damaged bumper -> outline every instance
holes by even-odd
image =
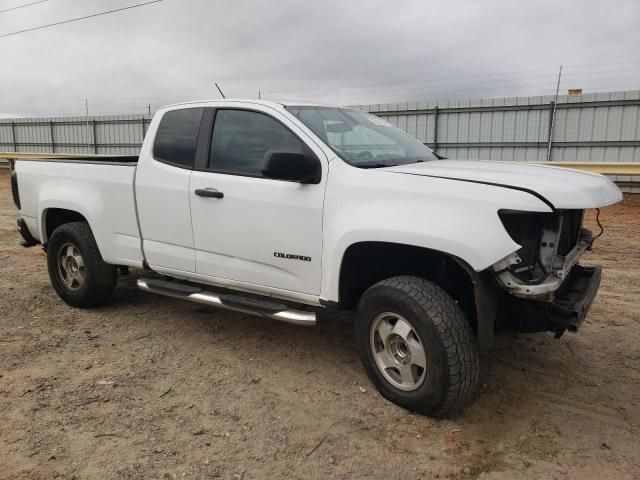
[[[502,304],[499,325],[505,328],[528,332],[543,331],[554,331],[558,337],[567,330],[576,332],[582,324],[595,298],[600,285],[602,266],[585,267],[580,265],[575,265],[556,292],[552,301],[545,302],[514,297],[510,297]]]
[[[583,322],[595,298],[600,285],[602,266],[585,267],[578,265],[573,268],[562,287],[561,291],[557,293],[555,299],[551,304],[551,319],[552,323],[563,330],[577,331]]]

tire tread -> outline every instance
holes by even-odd
[[[460,410],[474,398],[479,381],[479,352],[476,335],[460,308],[450,295],[437,285],[423,278],[411,276],[398,276],[381,281],[370,288],[360,301],[365,303],[370,293],[380,289],[390,289],[398,293],[406,301],[415,303],[433,323],[437,330],[446,355],[448,379],[441,403],[435,410],[430,407],[426,410],[416,409],[422,413],[437,416],[447,416]]]

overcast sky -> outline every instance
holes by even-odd
[[[256,97],[261,89],[263,97],[313,100],[342,104],[359,104],[414,100],[554,94],[559,64],[565,64],[561,93],[580,86],[586,91],[611,91],[640,88],[640,0],[484,0],[314,0],[166,0],[155,4],[74,23],[0,38],[0,114],[26,115],[83,114],[87,97],[90,114],[119,113],[142,113],[147,108],[184,100],[218,97],[213,81],[219,82],[228,97]],[[0,13],[0,34],[11,32],[138,3],[144,0],[50,0],[21,9]],[[0,10],[35,1],[31,0],[0,0]]]

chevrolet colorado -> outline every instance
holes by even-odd
[[[585,209],[605,207],[622,199],[619,189],[605,176],[553,167],[504,162],[447,160],[381,118],[358,110],[309,104],[245,100],[221,100],[173,105],[160,109],[153,118],[138,157],[17,160],[10,175],[23,246],[43,245],[53,288],[64,301],[73,307],[91,307],[107,301],[114,289],[120,269],[137,266],[149,272],[136,283],[144,291],[302,325],[314,325],[320,309],[356,310],[355,341],[366,373],[384,397],[406,408],[438,417],[457,411],[473,400],[479,377],[479,351],[490,348],[495,330],[550,331],[558,335],[580,327],[599,287],[601,267],[580,265],[577,260],[593,243],[592,233],[582,226]]]

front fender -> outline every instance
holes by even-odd
[[[375,241],[409,245],[439,251],[461,259],[476,271],[481,271],[520,248],[507,233],[498,215],[499,209],[550,212],[550,207],[534,195],[521,191],[489,185],[394,173],[384,169],[360,169],[350,166],[339,160],[330,162],[329,180],[325,199],[322,298],[329,301],[338,301],[341,264],[346,250],[355,243]]]

